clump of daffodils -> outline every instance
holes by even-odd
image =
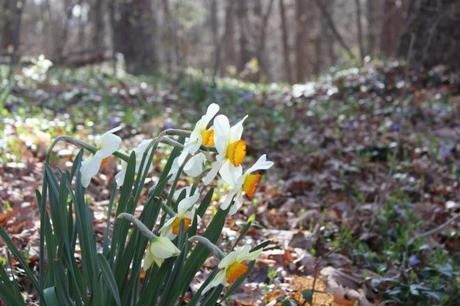
[[[181,251],[178,244],[178,237],[181,232],[188,232],[193,224],[200,223],[200,217],[197,213],[197,204],[201,194],[199,186],[200,180],[204,185],[217,184],[227,185],[229,192],[222,197],[220,209],[233,215],[240,209],[246,199],[251,200],[254,196],[262,175],[261,171],[265,171],[273,166],[273,162],[269,161],[265,155],[260,156],[257,161],[245,170],[245,166],[247,151],[247,145],[243,137],[244,123],[248,115],[232,125],[228,117],[219,113],[220,107],[214,103],[209,105],[206,112],[195,125],[192,131],[177,130],[177,134],[173,131],[166,131],[156,138],[142,141],[138,146],[131,151],[135,156],[135,171],[137,176],[144,172],[149,173],[154,170],[150,165],[148,169],[142,169],[141,162],[161,141],[180,148],[180,152],[174,160],[168,174],[168,182],[172,182],[182,175],[192,178],[195,184],[179,192],[166,203],[166,213],[156,235],[133,216],[129,217],[132,222],[149,240],[143,260],[143,269],[147,270],[154,266],[161,267],[166,259],[178,256]],[[103,160],[109,156],[116,153],[122,157],[120,169],[115,178],[117,186],[121,187],[124,183],[127,170],[128,158],[126,154],[118,152],[122,141],[120,137],[114,134],[121,128],[115,128],[105,133],[96,139],[96,146],[92,150],[92,156],[84,160],[80,169],[81,186],[86,187],[90,184],[91,178],[97,174]],[[202,294],[219,285],[227,286],[232,284],[248,272],[248,262],[254,261],[261,254],[262,249],[251,251],[249,244],[231,251],[223,257],[217,267],[219,271],[216,275],[202,290]],[[216,252],[219,248],[205,239],[197,239]],[[174,191],[176,186],[172,185],[170,193]],[[171,136],[181,136],[177,140]]]

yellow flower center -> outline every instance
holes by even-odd
[[[184,223],[184,229],[186,232],[189,228],[192,222],[193,221],[189,218],[183,217],[185,218],[176,217],[172,225],[172,232],[174,235],[178,235],[180,230],[180,224],[182,220]]]
[[[201,133],[202,139],[202,143],[204,146],[213,147],[214,145],[214,129],[210,128],[212,129],[204,130]]]
[[[245,177],[244,182],[242,188],[243,192],[244,191],[246,196],[251,200],[256,190],[258,184],[260,180],[261,176],[260,174],[250,174],[246,176]]]
[[[238,262],[234,262],[227,268],[226,275],[226,279],[229,284],[233,283],[244,274],[246,273],[248,269],[248,265]]]
[[[226,157],[230,160],[235,167],[239,166],[244,161],[246,154],[246,144],[243,140],[239,140],[229,144],[227,147],[226,153]]]

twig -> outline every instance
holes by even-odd
[[[324,5],[323,0],[315,0],[316,5],[317,5],[332,31],[337,40],[341,46],[347,53],[351,59],[355,59],[356,58],[349,46],[348,46],[336,27],[333,20],[331,16]]]
[[[452,223],[458,218],[460,217],[460,213],[458,213],[456,214],[445,222],[437,227],[432,229],[428,231],[417,235],[409,241],[409,244],[411,244],[416,240],[419,238],[426,237],[441,231],[451,224]]]

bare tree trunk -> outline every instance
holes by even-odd
[[[335,65],[337,62],[337,55],[335,50],[334,37],[333,33],[329,26],[327,20],[326,22],[325,18],[320,18],[320,27],[321,35],[325,38],[323,39],[325,46],[325,52],[327,53],[328,61],[327,65],[330,66]],[[329,15],[333,16],[335,8],[335,0],[331,0],[327,1],[327,11],[331,14]]]
[[[311,55],[309,43],[309,36],[308,29],[311,28],[309,23],[310,19],[308,13],[312,11],[310,11],[309,1],[301,0],[296,0],[296,14],[295,18],[296,22],[295,33],[296,33],[295,46],[295,51],[296,73],[295,81],[298,82],[304,81],[307,77],[311,75],[312,69],[309,59]]]
[[[77,38],[79,46],[81,47],[86,45],[85,40],[85,27],[86,25],[83,20],[83,14],[80,14],[78,17],[78,34]],[[78,4],[81,8],[83,4],[83,0],[78,0]]]
[[[72,12],[73,6],[71,0],[64,0],[64,24],[60,27],[61,31],[58,31],[54,44],[53,57],[54,61],[58,63],[62,63],[64,59],[64,53],[65,47],[67,43],[69,30],[70,19],[72,18]],[[59,20],[55,21],[59,24]]]
[[[218,8],[217,4],[217,0],[210,0],[210,28],[212,37],[213,45],[214,50],[213,51],[214,62],[212,68],[212,81],[214,85],[219,71],[221,59],[221,46],[222,44],[221,39],[219,36]],[[224,37],[224,35],[221,36]]]
[[[235,36],[235,18],[233,0],[227,0],[227,3],[225,11],[225,28],[223,36],[223,53],[224,55],[223,60],[224,68],[231,66],[235,67],[237,60]]]
[[[163,49],[165,53],[165,58],[167,70],[168,73],[172,73],[173,69],[172,66],[173,62],[171,50],[173,46],[172,40],[173,36],[173,32],[171,18],[169,0],[162,0],[163,17],[164,23],[164,30],[162,34],[164,46]]]
[[[260,65],[260,73],[268,77],[269,79],[269,66],[268,62],[266,58],[266,39],[267,35],[268,21],[272,11],[274,0],[270,0],[267,10],[264,15],[263,13],[261,24],[259,36],[259,41],[257,51],[257,58]]]
[[[91,8],[92,22],[92,46],[98,53],[103,51],[105,46],[104,43],[105,32],[104,29],[104,16],[103,14],[105,6],[105,0],[93,0]]]
[[[0,13],[1,22],[2,20],[0,31],[1,29],[0,42],[0,50],[10,55],[12,65],[15,65],[18,58],[18,54],[17,54],[20,42],[21,27],[23,11],[25,4],[24,0],[15,1],[17,0],[4,0],[2,10]]]
[[[355,57],[350,48],[346,43],[342,36],[338,31],[337,27],[336,27],[332,17],[328,11],[327,12],[327,8],[325,5],[322,1],[323,0],[315,0],[315,2],[320,10],[323,16],[327,22],[333,34],[340,45],[346,52],[351,59],[354,59]]]
[[[383,56],[388,57],[393,57],[397,47],[398,41],[403,25],[404,18],[403,13],[403,8],[400,1],[392,0],[384,1],[384,5],[383,9],[384,15],[382,25],[381,35],[380,40],[380,49]]]
[[[377,17],[378,19],[377,12],[377,5],[378,1],[374,0],[366,0],[366,10],[367,32],[366,38],[367,44],[367,50],[368,54],[372,56],[375,55],[376,49],[376,39]]]
[[[115,1],[114,44],[114,50],[123,54],[126,62],[128,72],[135,73],[144,73],[156,71],[157,65],[155,48],[154,43],[154,36],[155,22],[152,8],[150,0],[128,0],[120,1]]]
[[[401,35],[400,42],[397,52],[398,56],[403,59],[407,59],[410,66],[414,68],[431,68],[437,65],[444,65],[449,68],[456,71],[460,71],[460,63],[458,59],[460,52],[460,29],[459,25],[460,7],[460,3],[455,0],[441,0],[437,1],[421,0],[412,0],[409,7],[403,34]]]
[[[249,48],[248,27],[249,27],[248,23],[247,16],[248,9],[246,0],[238,0],[237,13],[239,29],[239,42],[240,54],[239,58],[238,71],[244,70],[246,64],[250,61],[252,57],[251,52]]]
[[[286,80],[290,83],[292,83],[292,75],[290,59],[289,37],[289,33],[287,28],[286,11],[284,3],[284,0],[279,0],[279,7],[281,23],[282,35],[281,35],[283,50],[284,71]]]
[[[356,17],[357,37],[359,49],[360,59],[361,63],[363,62],[365,54],[363,38],[362,21],[361,7],[361,3],[360,0],[355,0],[356,16]]]
[[[11,78],[13,75],[16,68],[17,63],[20,58],[19,51],[21,30],[23,10],[25,5],[25,1],[21,1],[6,0],[3,4],[3,9],[0,18],[4,21],[2,25],[1,31],[0,44],[0,51],[4,52],[10,56],[10,66],[8,74],[8,79],[12,80]]]

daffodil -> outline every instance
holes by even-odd
[[[192,177],[196,177],[200,175],[203,171],[203,165],[206,159],[206,156],[202,153],[201,152],[193,156],[188,160],[186,162],[184,166],[183,170],[188,176]],[[169,181],[173,181],[175,178],[181,166],[179,162],[179,157],[178,157],[174,159],[171,169],[169,173],[170,176]]]
[[[236,249],[223,258],[218,265],[218,269],[221,269],[217,274],[207,286],[203,289],[203,294],[207,292],[208,290],[221,284],[225,286],[233,284],[233,283],[248,271],[248,266],[247,262],[252,261],[258,258],[262,251],[262,249],[250,252],[251,248],[248,244],[243,247]]]
[[[241,138],[243,131],[243,124],[247,117],[246,116],[232,127],[230,127],[229,119],[223,115],[219,115],[214,119],[215,135],[215,144],[218,154],[216,158],[216,161],[211,169],[204,179],[204,184],[209,184],[219,172],[224,181],[229,184],[234,185],[236,184],[236,180],[242,172],[242,167],[241,165],[245,159],[246,155],[246,143]]]
[[[255,192],[258,184],[261,178],[261,174],[256,171],[262,170],[266,170],[272,167],[274,163],[266,159],[266,155],[264,154],[248,169],[241,175],[236,179],[236,184],[232,186],[231,191],[227,194],[225,199],[221,207],[224,210],[228,208],[231,203],[233,198],[234,202],[228,214],[232,214],[236,213],[241,206],[243,202],[243,196],[245,195],[248,199],[252,199]]]
[[[144,257],[144,261],[143,265],[144,271],[147,271],[152,265],[154,263],[159,267],[161,266],[165,259],[172,257],[178,256],[180,254],[180,250],[166,237],[160,236],[152,240],[147,247],[146,253]]]
[[[193,195],[187,196],[179,202],[178,207],[177,214],[166,222],[160,230],[162,235],[167,237],[173,239],[179,234],[180,226],[181,222],[183,222],[185,231],[187,231],[191,225],[193,221],[195,214],[195,210],[194,206],[197,201],[199,197],[199,192],[195,191]]]
[[[120,137],[113,133],[121,129],[121,127],[117,127],[112,129],[100,136],[96,138],[97,149],[96,153],[84,161],[83,161],[80,169],[81,177],[81,182],[83,187],[87,187],[90,182],[92,177],[96,175],[99,171],[102,161],[106,158],[113,154],[119,148],[122,141]]]
[[[213,103],[208,106],[206,114],[202,116],[195,126],[191,133],[189,138],[187,138],[184,144],[184,147],[180,155],[174,160],[170,173],[170,180],[174,179],[175,176],[189,155],[193,156],[184,164],[184,172],[191,177],[195,177],[201,174],[203,170],[203,164],[207,157],[202,153],[195,154],[202,145],[208,147],[213,147],[215,137],[214,128],[208,126],[211,121],[218,112],[220,108],[218,104]]]
[[[148,140],[143,140],[134,150],[136,158],[135,173],[137,173],[142,170],[140,169],[139,169],[142,162],[143,155],[147,149],[148,145],[150,144],[152,140],[150,139],[146,139]],[[116,174],[115,179],[118,187],[120,187],[123,185],[126,173],[127,167],[127,162],[123,161],[122,162],[122,169]],[[148,171],[149,172],[153,171],[153,167],[151,164]]]
[[[220,108],[218,104],[213,103],[208,106],[206,114],[202,116],[195,126],[191,133],[189,138],[186,140],[182,154],[189,154],[193,155],[198,151],[201,145],[209,147],[214,147],[214,130],[212,127],[208,128],[208,125],[218,112]]]

